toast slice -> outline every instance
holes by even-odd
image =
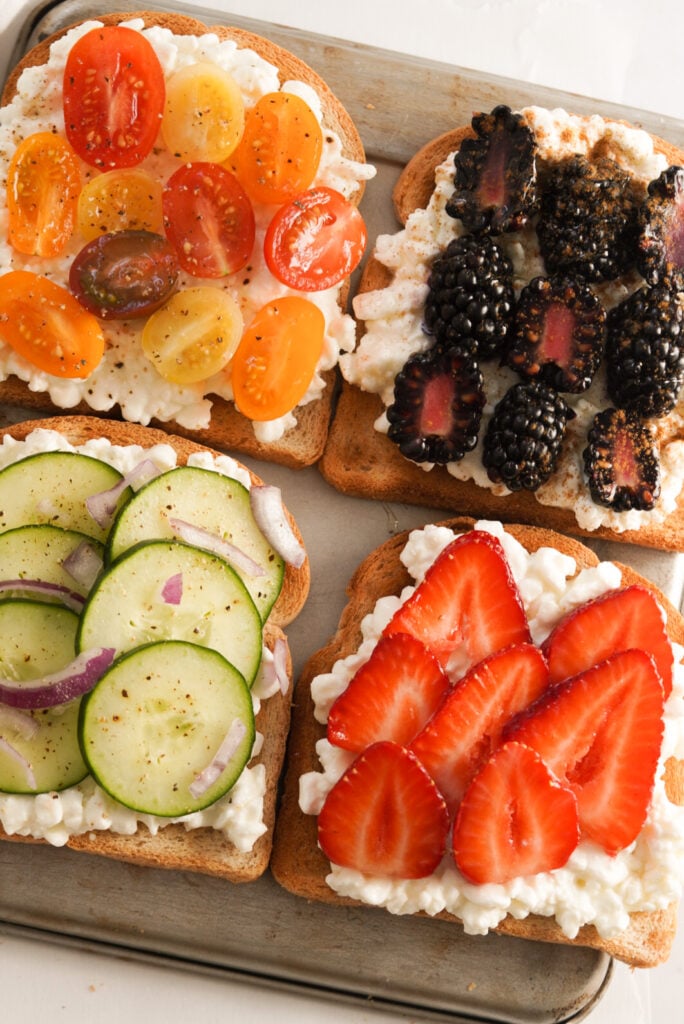
[[[398,362],[387,350],[392,340],[404,357],[427,344],[421,330],[423,302],[414,297],[420,282],[402,266],[402,243],[429,267],[437,243],[425,232],[440,231],[443,242],[460,222],[446,216],[443,206],[453,187],[443,183],[453,177],[453,156],[474,132],[469,126],[457,128],[431,141],[413,157],[400,174],[393,195],[397,221],[405,229],[380,238],[367,262],[353,303],[359,324],[357,350],[341,360],[343,383],[328,441],[319,467],[326,480],[342,492],[387,501],[403,501],[468,515],[547,527],[563,533],[614,540],[666,550],[681,551],[684,541],[684,496],[680,458],[684,429],[684,408],[681,396],[674,410],[657,421],[657,442],[661,453],[667,448],[678,464],[673,476],[667,511],[642,512],[636,521],[631,512],[607,515],[593,503],[583,482],[582,452],[586,444],[585,428],[569,422],[558,476],[560,493],[542,497],[544,485],[537,492],[492,487],[480,471],[450,467],[435,465],[430,468],[404,457],[387,435],[386,407],[392,400],[392,372],[384,366]],[[611,134],[618,139],[631,128],[599,119],[573,118],[572,141],[593,159],[608,149],[613,157]],[[684,155],[666,140],[644,135],[639,137],[647,154],[660,155],[666,166],[684,164]],[[461,463],[480,466],[481,444],[493,400],[484,409],[478,446]],[[564,137],[561,131],[540,142],[540,167],[554,157],[554,139]],[[511,235],[514,247],[524,235],[534,249],[534,231],[530,227]],[[513,258],[516,296],[527,278]],[[369,298],[377,301],[377,320],[363,320]],[[391,286],[407,297],[400,317]],[[591,139],[597,122],[604,126],[594,143],[582,142],[584,130]],[[632,271],[624,288],[631,290],[644,281]],[[534,261],[535,273],[544,273],[542,263]],[[495,236],[506,250],[506,235]],[[429,210],[430,214],[419,225],[418,217]],[[599,374],[593,393],[603,385]],[[572,402],[583,395],[563,395]],[[569,497],[562,493],[569,479]],[[609,404],[604,393],[600,402]]]
[[[264,646],[273,653],[277,643],[284,653],[288,686],[282,679],[279,687],[267,686],[257,705],[256,730],[263,739],[248,764],[253,782],[242,792],[253,819],[261,823],[249,825],[250,842],[232,841],[216,826],[185,827],[184,823],[166,824],[142,816],[134,831],[119,831],[96,827],[76,829],[77,833],[57,840],[34,839],[18,821],[10,802],[37,799],[30,797],[14,798],[0,792],[0,820],[6,823],[0,834],[3,839],[22,842],[64,841],[69,848],[145,866],[206,873],[235,883],[250,882],[265,872],[270,858],[278,783],[283,762],[290,717],[292,664],[284,627],[300,613],[309,592],[310,573],[308,557],[301,566],[286,565],[282,588],[263,629]],[[20,443],[15,457],[60,446],[64,438],[72,448],[95,454],[104,443],[123,449],[134,447],[136,463],[156,446],[172,447],[178,465],[184,465],[192,455],[220,456],[217,452],[199,443],[158,430],[110,420],[75,415],[26,421],[0,430],[0,444]],[[21,445],[37,431],[48,431],[50,440],[37,442],[35,447]],[[236,462],[239,472],[248,472],[252,484],[259,485],[261,478]],[[291,527],[300,544],[302,539],[292,515],[284,509]]]
[[[363,639],[367,658],[370,634],[361,625],[381,597],[400,594],[413,580],[400,558],[409,535],[407,531],[393,537],[370,554],[358,567],[347,587],[348,600],[334,637],[309,659],[296,685],[282,799],[278,811],[271,869],[278,882],[289,891],[306,898],[336,905],[356,905],[360,901],[338,893],[325,881],[332,867],[317,842],[317,816],[303,812],[300,802],[300,778],[308,773],[322,771],[315,744],[326,736],[326,725],[315,718],[310,684],[318,677],[330,673],[336,663],[358,651]],[[599,949],[634,966],[654,966],[666,959],[676,931],[677,903],[656,910],[631,913],[628,927],[615,937],[603,938],[592,924],[583,924],[575,938],[569,938],[554,918],[535,914],[520,918],[508,914],[492,930],[536,941],[580,945]],[[576,572],[598,565],[597,556],[579,541],[542,528],[508,524],[503,528],[530,552],[549,546],[575,560]],[[666,612],[668,633],[673,643],[684,643],[684,620],[670,602],[648,581],[627,566],[619,565],[623,585],[637,583],[653,589]],[[684,762],[669,759],[666,766],[667,794],[671,803],[684,806]],[[475,525],[472,519],[460,517],[441,522],[456,534],[467,532]],[[439,918],[458,922],[459,917],[441,910]],[[376,891],[383,892],[383,882]]]
[[[56,413],[67,410],[83,414],[105,415],[162,427],[184,437],[294,468],[313,464],[321,455],[327,434],[337,378],[336,369],[339,348],[353,344],[354,324],[346,312],[349,282],[344,281],[321,298],[327,321],[323,351],[306,396],[292,412],[293,419],[277,427],[269,423],[265,431],[239,412],[222,382],[222,397],[212,392],[209,382],[185,386],[185,397],[179,397],[176,387],[170,404],[161,395],[157,411],[147,409],[146,398],[141,406],[127,395],[127,386],[140,390],[142,383],[129,379],[118,394],[115,377],[112,381],[114,392],[94,399],[87,387],[68,394],[55,389],[55,380],[21,363],[0,373],[0,401],[28,409]],[[327,150],[332,151],[339,139],[339,157],[333,157],[331,168],[344,161],[346,184],[334,172],[335,187],[348,190],[350,202],[359,205],[366,181],[375,171],[365,163],[363,145],[350,115],[320,76],[298,57],[267,39],[238,28],[222,26],[209,27],[193,17],[169,12],[143,12],[106,14],[97,23],[113,25],[134,20],[171,31],[176,36],[203,36],[210,31],[223,43],[234,42],[238,49],[252,52],[276,69],[278,83],[299,82],[314,90],[320,102]],[[28,69],[40,69],[47,63],[52,45],[69,31],[72,26],[36,45],[11,72],[2,93],[3,107],[17,98],[22,73]],[[261,269],[262,276],[271,278],[260,292],[264,302],[292,292]],[[258,211],[258,241],[276,207]],[[244,297],[240,298],[248,321],[263,301]],[[248,270],[253,277],[255,267],[263,268],[263,257],[257,243]],[[72,257],[84,243],[77,232],[66,250]],[[313,184],[326,184],[332,180],[327,169]],[[205,279],[194,278],[188,284],[207,284]],[[303,296],[318,303],[316,294]],[[29,269],[41,271],[35,260]],[[250,105],[256,101],[256,94],[247,98]]]

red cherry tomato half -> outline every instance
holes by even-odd
[[[319,291],[334,286],[350,275],[360,262],[366,246],[367,233],[364,221],[357,208],[340,193],[328,187],[319,187],[299,194],[288,204],[280,208],[269,223],[264,242],[264,255],[270,270],[280,281],[295,289],[303,291]]]
[[[17,270],[0,276],[0,340],[6,343],[40,370],[60,378],[87,378],[99,363],[104,352],[104,338],[100,325],[94,316],[82,308],[74,297],[65,289],[46,278],[27,271]]]
[[[255,218],[250,200],[235,176],[221,165],[209,162],[197,162],[183,165],[168,180],[163,193],[164,224],[167,236],[176,250],[182,269],[194,276],[208,278],[219,278],[242,269],[247,263],[251,255],[255,236]]]
[[[105,234],[89,242],[75,258],[70,269],[69,286],[81,305],[95,315],[104,319],[122,319],[146,316],[161,306],[174,290],[180,272],[175,250],[163,236],[147,231],[125,230]]]
[[[165,83],[163,70],[152,46],[141,33],[123,26],[104,26],[90,30],[76,42],[68,55],[63,80],[63,103],[66,135],[73,148],[87,164],[103,168],[122,168],[137,165],[149,154],[157,138],[165,102]]]

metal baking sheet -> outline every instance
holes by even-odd
[[[296,898],[278,887],[269,875],[247,886],[236,886],[194,874],[145,869],[49,847],[0,842],[0,929],[202,972],[352,1002],[425,1019],[486,1024],[561,1024],[587,1016],[610,982],[612,963],[607,956],[592,950],[550,945],[497,936],[469,937],[453,924],[423,918],[390,916],[378,909],[328,907]],[[367,186],[363,207],[371,239],[380,231],[395,230],[390,190],[404,161],[428,139],[470,118],[472,110],[504,101],[516,107],[530,102],[626,118],[684,146],[684,124],[667,118],[386,51],[238,17],[227,12],[193,7],[189,12],[210,24],[235,24],[271,38],[301,56],[324,76],[354,117],[379,176]],[[333,491],[313,468],[296,472],[251,461],[254,470],[281,487],[287,504],[298,520],[312,558],[312,588],[307,606],[288,631],[296,672],[335,629],[351,573],[370,550],[396,532],[445,516],[443,511],[350,498]],[[653,579],[679,607],[684,585],[684,556],[602,542],[590,543],[602,558],[618,558]],[[17,41],[15,59],[40,40],[72,22],[113,10],[134,10],[140,4],[68,1],[30,12]],[[7,423],[27,417],[21,409],[0,407],[0,422]],[[182,5],[145,3],[147,9],[183,11]]]

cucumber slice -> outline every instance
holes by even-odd
[[[81,453],[51,451],[34,454],[7,466],[0,473],[0,532],[27,524],[49,523],[67,529],[76,530],[104,542],[108,531],[95,521],[86,508],[86,498],[114,487],[122,478],[122,474],[115,468],[95,458]],[[118,504],[125,502],[131,494],[130,488],[125,488]]]
[[[178,639],[215,649],[236,667],[250,687],[259,667],[262,650],[262,622],[254,603],[240,578],[223,559],[195,547],[174,541],[151,541],[142,544],[124,554],[105,571],[93,587],[82,613],[76,642],[78,652],[102,646],[114,647],[119,654],[152,641]],[[168,603],[164,598],[165,586],[175,577],[181,580],[182,594],[179,604]]]
[[[168,521],[174,519],[188,522],[232,544],[263,568],[263,575],[251,575],[234,566],[252,596],[264,622],[282,588],[284,573],[284,562],[267,541],[254,519],[251,509],[249,491],[239,482],[212,470],[183,466],[171,470],[157,477],[140,489],[120,511],[112,527],[106,549],[106,557],[113,561],[124,551],[140,542],[153,539],[170,539],[175,535]]]
[[[35,785],[31,784],[25,767],[5,749],[0,748],[0,792],[27,794],[61,790],[80,782],[89,771],[80,753],[78,726],[81,698],[53,708],[21,712],[22,716],[31,718],[38,726],[34,736],[26,736],[0,704],[0,734],[30,765]],[[27,600],[2,600],[0,604],[0,674],[4,677],[27,683],[43,675],[59,671],[73,659],[78,617],[74,612],[62,606]]]
[[[18,527],[0,534],[0,580],[5,581],[18,579],[35,580],[61,587],[84,597],[88,591],[88,583],[75,579],[63,566],[63,562],[83,543],[87,543],[102,560],[104,556],[104,548],[100,542],[78,531],[67,530],[57,526],[44,524]]]
[[[165,817],[180,817],[206,807],[221,797],[233,786],[251,755],[255,734],[254,718],[250,693],[240,673],[214,650],[180,641],[167,641],[143,646],[120,657],[82,701],[80,732],[82,750],[94,778],[115,800],[139,812]],[[191,783],[210,764],[235,722],[241,723],[242,734],[218,779],[201,794],[193,797]]]

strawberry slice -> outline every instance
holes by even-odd
[[[442,551],[412,595],[398,610],[384,630],[385,636],[401,631],[419,638],[445,665],[452,651],[464,644],[472,664],[508,645],[530,641],[529,627],[520,595],[500,542],[488,532],[473,530],[456,538]]]
[[[522,644],[509,647],[478,663],[459,681],[427,724],[409,746],[433,778],[453,813],[472,779],[499,744],[503,728],[512,716],[520,712],[539,697],[548,684],[548,670],[542,653],[533,644]]]
[[[407,634],[396,633],[389,637],[381,637],[367,662],[361,666],[349,683],[346,690],[334,701],[328,716],[327,733],[330,743],[358,753],[377,741],[388,740],[407,746],[436,710],[450,686],[450,681],[437,659],[421,642]]]
[[[663,688],[653,658],[644,651],[634,649],[619,653],[587,671],[553,686],[505,732],[505,739],[523,743],[536,750],[554,773],[572,789],[576,796],[582,833],[612,855],[627,846],[636,838],[644,823],[650,802],[663,732]]]
[[[527,876],[562,867],[577,846],[579,835],[576,797],[555,778],[538,754],[521,743],[509,742],[499,747],[470,784],[461,803],[454,827],[453,852],[457,866],[466,879],[477,884],[504,884],[514,878]]]
[[[639,648],[652,654],[661,676],[665,697],[669,696],[672,688],[673,650],[667,635],[665,614],[652,592],[644,586],[633,585],[623,589],[611,591],[583,605],[569,613],[559,622],[544,642],[543,649],[549,664],[550,681],[554,683],[578,674],[618,652],[632,648]]]
[[[390,742],[382,742],[373,745],[357,758],[329,792],[318,817],[318,837],[321,848],[331,862],[370,875],[405,879],[426,877],[436,869],[445,851],[449,820],[447,808],[433,781],[414,755],[404,747]]]

